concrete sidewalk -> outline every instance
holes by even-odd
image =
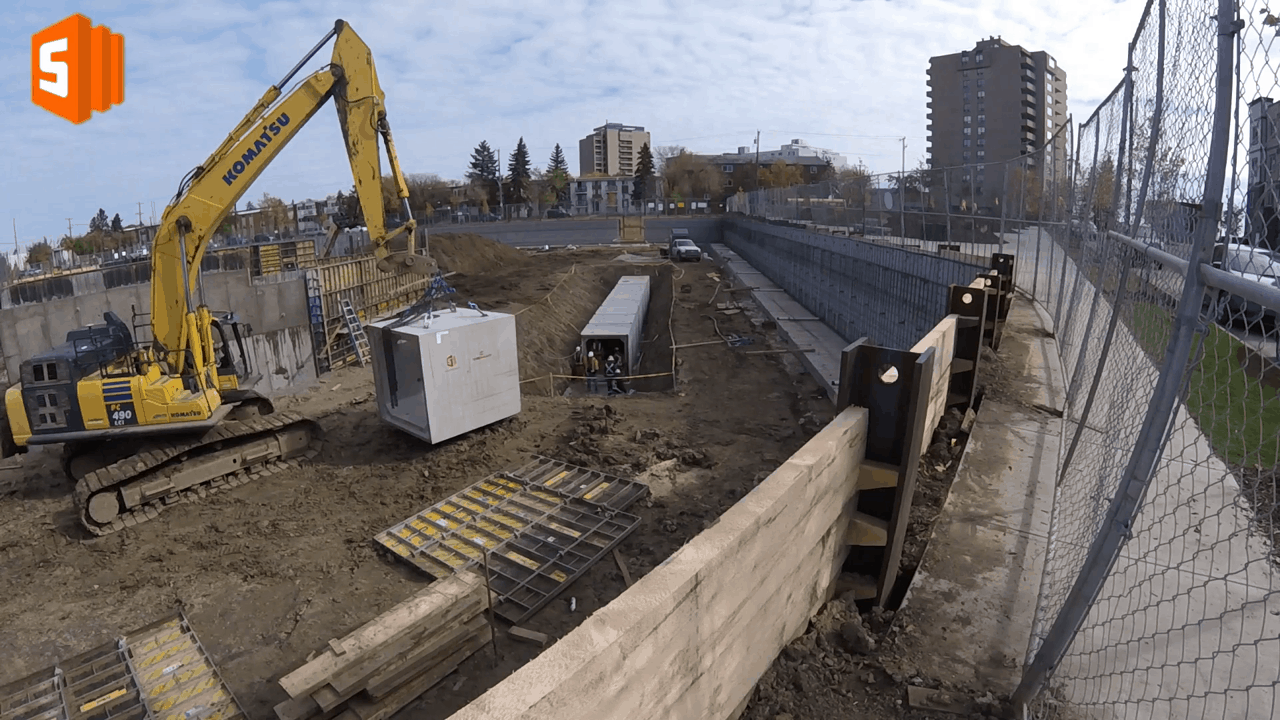
[[[1237,478],[1214,451],[1197,421],[1181,405],[1129,539],[1053,680],[1067,701],[1101,718],[1273,718],[1280,709],[1280,581],[1266,541],[1257,532],[1269,522],[1255,517]],[[1103,336],[1111,309],[1106,297],[1099,298],[1097,318],[1086,342],[1085,326],[1096,292],[1048,237],[1033,229],[1022,234],[1016,247],[1021,288],[1036,288],[1046,307],[1064,307],[1056,333],[1067,373],[1079,372],[1077,399],[1063,423],[1064,445],[1078,431],[1085,393],[1096,374],[1099,381],[1097,397],[1080,433],[1080,446],[1058,487],[1053,556],[1046,573],[1042,634],[1057,615],[1126,467],[1160,371],[1125,324],[1118,325],[1103,372],[1097,374]]]
[[[1007,695],[1016,687],[1033,622],[1045,558],[1062,433],[1062,419],[1040,407],[1061,412],[1066,397],[1055,341],[1044,331],[1048,318],[1020,296],[1012,306],[1000,352],[1001,362],[1009,370],[998,398],[990,396],[983,401],[967,448],[916,575],[903,603],[901,624],[915,625],[900,641],[923,678],[951,684],[980,695],[988,692]]]

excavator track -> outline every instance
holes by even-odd
[[[198,438],[149,443],[135,454],[87,473],[76,482],[74,496],[83,526],[96,536],[104,536],[153,519],[169,507],[206,498],[223,490],[236,487],[286,469],[300,467],[300,461],[315,457],[323,448],[323,430],[316,421],[293,413],[278,412],[223,423]]]

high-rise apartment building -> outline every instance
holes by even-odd
[[[1006,188],[1006,161],[1040,148],[1054,139],[1052,150],[1041,160],[1028,159],[1026,165],[1031,172],[1017,178],[1016,182],[1060,182],[1067,176],[1067,130],[1055,136],[1067,123],[1067,75],[1045,51],[1032,52],[996,37],[979,41],[972,50],[931,58],[928,74],[929,163],[932,168],[956,167],[961,169],[948,173],[947,189],[952,207],[976,205],[981,210],[998,213],[998,200],[1007,194],[1017,198],[1018,189]],[[1028,192],[1028,196],[1039,197],[1039,192]]]
[[[610,176],[633,176],[639,161],[639,153],[642,146],[650,142],[650,135],[641,126],[629,126],[618,123],[605,123],[579,142],[580,175],[598,173]]]
[[[1280,185],[1277,159],[1280,155],[1280,104],[1267,97],[1259,97],[1249,103],[1249,162],[1246,204],[1242,229],[1239,222],[1233,222],[1229,232],[1234,235],[1243,232],[1247,243],[1273,249],[1280,248]]]

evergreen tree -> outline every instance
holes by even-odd
[[[639,158],[633,182],[632,199],[635,204],[642,204],[644,200],[649,186],[655,174],[654,159],[648,143],[644,143],[639,152]]]
[[[569,199],[569,184],[572,178],[569,171],[566,159],[560,145],[556,143],[546,171],[547,183],[554,193],[556,204],[566,204]]]
[[[117,212],[112,219],[110,226],[111,232],[118,233],[123,231],[123,224],[120,216]]]
[[[549,175],[557,169],[568,175],[568,165],[560,145],[557,143],[555,146],[548,165],[547,171]]]
[[[510,202],[515,203],[524,203],[529,201],[532,175],[528,149],[522,137],[521,137],[514,152],[510,154],[508,169],[508,186],[510,190]]]
[[[100,208],[95,216],[91,220],[89,224],[89,232],[103,232],[109,229],[109,219],[104,209]]]
[[[486,189],[492,204],[497,204],[498,200],[497,196],[499,167],[499,161],[493,149],[488,145],[487,141],[481,141],[472,154],[469,168],[466,175],[467,180]]]

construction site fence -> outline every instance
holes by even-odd
[[[856,237],[847,239],[801,227],[731,216],[724,219],[722,229],[724,243],[812,313],[812,320],[821,320],[848,343],[863,338],[885,347],[909,348],[948,314],[948,287],[971,282],[975,272],[989,270],[991,259],[955,253],[933,254],[906,251],[901,247],[883,245]],[[802,317],[782,320],[806,320]]]
[[[838,179],[815,185],[741,193],[729,199],[727,209],[776,224],[805,227],[850,243],[895,246],[926,254],[1013,254],[1016,286],[1051,318],[1066,388],[1047,552],[1020,682],[1010,699],[1031,718],[1272,718],[1280,714],[1280,333],[1280,215],[1279,136],[1280,58],[1273,53],[1280,23],[1264,3],[1209,0],[1149,0],[1127,50],[1128,63],[1114,90],[1083,123],[1058,123],[1048,141],[1009,162],[983,164],[975,144],[972,165]],[[1031,94],[1025,103],[1029,126],[1053,119]],[[959,127],[935,130],[972,138]]]

